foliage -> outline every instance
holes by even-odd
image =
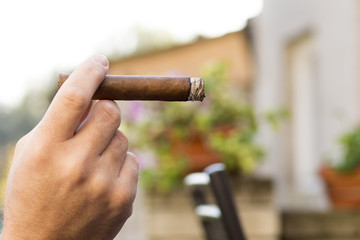
[[[340,141],[340,143],[343,149],[343,155],[341,161],[336,167],[339,171],[344,172],[348,172],[353,170],[360,166],[360,126],[352,130],[347,132],[341,136]]]
[[[186,154],[174,155],[171,150],[171,138],[188,140],[194,132],[200,133],[207,145],[211,146],[220,157],[230,171],[241,172],[245,174],[253,171],[257,163],[264,154],[263,150],[255,141],[255,137],[258,130],[258,124],[253,107],[246,102],[240,90],[228,84],[229,65],[223,62],[219,62],[206,67],[203,76],[205,80],[206,96],[203,102],[183,103],[145,103],[146,105],[140,107],[147,113],[143,113],[144,118],[130,119],[131,124],[128,132],[132,134],[132,143],[136,143],[135,147],[141,149],[151,149],[155,151],[156,159],[155,166],[144,168],[141,178],[145,188],[161,192],[168,192],[180,185],[184,176],[188,171]],[[139,113],[139,102],[132,104]]]
[[[288,108],[284,107],[279,107],[279,108],[269,111],[265,113],[265,118],[267,122],[271,126],[273,130],[279,130],[282,122],[290,117],[290,112]]]

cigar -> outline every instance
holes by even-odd
[[[128,101],[134,100],[157,101],[201,101],[205,98],[204,81],[202,78],[189,77],[167,76],[118,75],[107,75],[98,88],[93,96],[93,99],[127,100]],[[59,78],[58,89],[67,80],[70,74],[59,74]]]

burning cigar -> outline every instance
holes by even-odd
[[[166,76],[148,76],[126,75],[107,75],[94,94],[93,99],[131,100],[177,101],[201,101],[205,98],[204,82],[203,78]],[[59,77],[58,89],[64,83],[69,76],[69,74],[60,74]]]

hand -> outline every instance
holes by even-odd
[[[119,108],[115,102],[107,100],[98,101],[91,108],[91,97],[107,73],[108,67],[108,60],[102,56],[93,56],[80,65],[71,75],[55,96],[49,108],[43,118],[35,128],[17,143],[8,179],[5,196],[4,215],[4,226],[1,238],[14,240],[19,239],[64,239],[113,239],[116,235],[132,212],[132,206],[136,193],[138,174],[138,160],[134,155],[128,152],[128,144],[126,136],[118,129],[121,120]]]

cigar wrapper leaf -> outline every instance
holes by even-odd
[[[92,99],[95,99],[127,100],[128,101],[134,100],[155,101],[201,101],[205,98],[204,81],[202,78],[186,77],[160,76],[149,76],[127,75],[107,75],[96,91]],[[58,89],[67,80],[70,74],[59,74],[59,78]]]

